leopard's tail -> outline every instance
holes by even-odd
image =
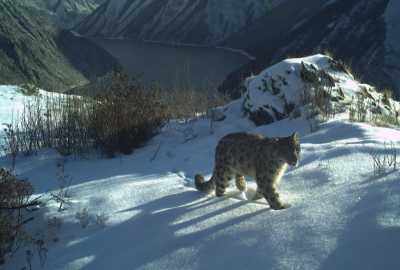
[[[210,192],[214,191],[216,186],[214,177],[210,177],[212,178],[208,181],[205,181],[204,177],[202,175],[198,174],[195,177],[195,185],[196,189],[202,192],[210,193]]]

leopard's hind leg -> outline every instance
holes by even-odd
[[[243,192],[247,190],[247,185],[246,180],[244,176],[239,174],[236,174],[235,181],[236,187],[237,187],[239,191]]]
[[[232,178],[232,172],[227,168],[223,166],[217,166],[214,171],[215,178],[216,182],[216,196],[219,197],[223,196],[225,192],[227,187],[229,186],[229,182]]]

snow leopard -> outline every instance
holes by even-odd
[[[288,137],[278,138],[269,138],[261,135],[241,132],[242,133],[232,133],[225,136],[218,142],[215,152],[215,163],[213,173],[210,180],[206,182],[202,175],[198,174],[195,177],[195,187],[200,191],[209,193],[215,190],[215,194],[219,197],[223,196],[230,180],[235,177],[236,187],[243,192],[247,189],[247,184],[244,176],[252,177],[256,180],[257,186],[257,190],[253,200],[257,200],[264,197],[272,209],[276,210],[288,208],[289,204],[283,203],[277,191],[277,187],[288,166],[297,166],[300,156],[300,145],[298,132]]]

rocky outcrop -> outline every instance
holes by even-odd
[[[380,93],[372,86],[357,81],[345,65],[325,55],[315,55],[310,57],[290,59],[285,60],[264,70],[260,74],[247,78],[244,83],[243,106],[243,110],[256,125],[264,125],[287,118],[293,118],[303,116],[308,118],[321,115],[327,118],[344,112],[362,114],[365,119],[376,119],[386,116],[397,120],[400,104],[391,99],[387,94]]]

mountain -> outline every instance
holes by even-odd
[[[399,95],[400,87],[400,24],[400,18],[399,14],[400,8],[400,1],[391,0],[388,4],[385,13],[386,34],[385,39],[385,70],[388,75],[393,79],[394,85],[398,90],[397,94]]]
[[[122,0],[116,1],[108,0],[91,15],[75,28],[82,35],[94,36],[119,37],[169,42],[204,44],[214,44],[232,34],[251,24],[259,18],[268,13],[272,8],[287,0],[243,0],[239,1],[233,0],[167,0],[163,1],[155,0]]]
[[[69,29],[76,25],[93,12],[96,8],[106,0],[23,0],[24,4],[32,7],[41,9],[47,13],[56,24],[60,27],[64,29]]]
[[[240,33],[234,34],[221,45],[242,49],[255,56],[256,60],[230,75],[221,87],[221,91],[228,92],[235,97],[239,96],[241,80],[251,74],[260,72],[265,67],[284,59],[289,56],[299,56],[328,51],[338,59],[340,59],[353,69],[354,73],[363,80],[380,88],[392,88],[399,97],[400,90],[396,90],[400,82],[398,74],[400,65],[398,54],[400,46],[400,30],[398,18],[399,1],[391,0],[389,6],[389,0],[337,0],[333,1],[315,0],[306,0],[302,1],[290,0],[277,7],[270,13]],[[388,17],[392,26],[388,27]],[[395,75],[391,70],[398,70]],[[392,57],[388,58],[391,49]],[[385,15],[389,11],[390,15]]]
[[[71,87],[84,84],[94,77],[101,76],[119,65],[117,61],[105,51],[87,40],[73,35],[69,32],[61,30],[51,23],[46,15],[42,11],[23,4],[24,3],[8,0],[0,0],[0,67],[1,71],[0,78],[0,84],[17,84],[27,82],[32,82],[48,90],[64,90]]]
[[[115,1],[108,0],[90,16],[77,26],[76,30],[83,35],[113,37],[136,38],[155,41],[215,45],[244,50],[257,59],[230,75],[220,88],[224,92],[229,93],[233,97],[239,97],[242,79],[288,57],[328,52],[352,68],[357,77],[381,89],[390,88],[400,97],[400,39],[400,26],[398,12],[400,4],[395,0],[305,0],[301,1],[295,0],[268,1],[258,0],[235,1],[231,0],[218,1],[214,0],[175,0],[157,1],[153,0]]]

